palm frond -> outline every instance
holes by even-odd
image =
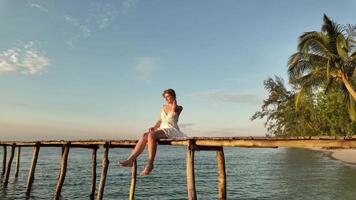
[[[348,61],[348,56],[349,48],[346,40],[343,34],[339,33],[341,34],[338,34],[336,41],[336,45],[338,54],[341,58],[344,61]]]
[[[336,23],[330,19],[327,15],[324,14],[323,19],[324,23],[321,29],[324,32],[328,35],[331,36],[336,39],[338,33],[342,32],[342,30],[341,26]]]
[[[288,61],[288,72],[290,79],[293,79],[301,76],[305,73],[307,73],[312,70],[314,70],[320,68],[325,68],[327,63],[328,59],[322,56],[314,54],[297,52],[290,57]]]
[[[335,56],[335,51],[334,53],[333,48],[330,44],[330,41],[328,37],[324,34],[320,32],[313,31],[311,32],[306,32],[299,37],[298,51],[300,52],[307,53],[312,53],[323,56],[330,57]]]

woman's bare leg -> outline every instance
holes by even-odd
[[[141,136],[137,144],[136,144],[134,149],[131,154],[127,159],[123,161],[119,161],[118,164],[122,166],[132,166],[132,164],[137,157],[143,152],[147,143],[147,140],[149,132],[147,132],[142,134],[141,135]]]
[[[149,174],[153,169],[153,164],[156,153],[157,147],[157,140],[163,138],[167,138],[165,134],[162,130],[157,130],[159,131],[151,132],[149,133],[148,138],[148,142],[147,140],[148,146],[148,162],[145,168],[141,173],[140,175],[143,176]]]

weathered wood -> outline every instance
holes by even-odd
[[[281,147],[303,147],[310,148],[314,147],[331,148],[356,148],[356,140],[351,139],[349,140],[341,139],[343,140],[316,139],[318,140],[310,139],[295,139],[297,140],[288,139],[284,140],[280,139],[263,139],[259,140],[255,139],[251,140],[234,140],[224,139],[218,140],[210,139],[198,140],[195,140],[197,145],[204,146],[221,146],[244,147],[255,147],[253,148],[260,147],[270,148]]]
[[[3,155],[2,170],[2,177],[4,175],[6,170],[6,166],[7,152],[7,146],[3,146]]]
[[[194,160],[195,146],[194,140],[189,140],[189,145],[187,146],[186,159],[186,167],[187,185],[188,199],[191,200],[196,200],[197,198],[195,184],[194,164]]]
[[[356,148],[356,135],[351,136],[309,136],[287,137],[263,137],[259,136],[249,137],[192,137],[188,138],[166,139],[160,139],[157,144],[170,145],[188,145],[188,140],[195,140],[197,145],[204,146],[224,146],[245,147],[262,148],[289,147],[305,147],[342,148]],[[72,140],[72,147],[91,148],[91,145],[101,145],[105,144],[106,140]],[[137,144],[137,140],[110,140],[110,146],[120,148],[131,148]],[[67,142],[63,140],[46,140],[40,142],[40,146],[61,146]],[[34,146],[37,141],[16,141],[16,146]],[[10,145],[15,141],[0,141],[0,145]]]
[[[29,171],[29,175],[28,177],[27,184],[26,195],[28,196],[30,194],[32,185],[34,178],[35,170],[37,162],[39,152],[40,148],[39,144],[38,146],[37,144],[34,148],[33,146],[33,154],[31,167]]]
[[[13,145],[12,144],[11,148],[9,160],[7,164],[5,175],[3,182],[3,186],[5,186],[6,187],[8,183],[9,175],[10,175],[11,167],[14,156],[15,147],[17,146]]]
[[[103,146],[104,150],[103,148],[102,165],[102,170],[100,180],[97,196],[97,200],[102,200],[103,198],[105,184],[106,178],[109,162],[108,156],[109,146],[109,142],[106,142]]]
[[[225,200],[227,196],[226,193],[226,176],[225,165],[225,161],[223,147],[220,148],[220,149],[216,151],[217,168],[218,180],[218,199],[221,200]]]
[[[221,146],[198,146],[196,145],[194,149],[196,150],[194,151],[216,151],[221,150]]]
[[[62,145],[61,148],[60,165],[60,169],[61,167],[61,161],[62,161],[65,149],[65,145]],[[61,174],[61,170],[59,170],[56,180],[59,180],[59,178]]]
[[[97,159],[96,161],[97,153],[97,148],[93,148],[92,151],[92,180],[91,184],[90,195],[89,194],[90,199],[94,199],[95,195],[96,183],[96,173]]]
[[[21,148],[19,145],[17,148],[17,156],[16,165],[16,169],[14,177],[17,178],[18,176],[20,164],[20,160]]]
[[[135,159],[133,163],[133,165],[131,169],[131,181],[130,190],[129,199],[132,200],[134,199],[135,188],[136,184],[137,170],[137,160]]]
[[[68,142],[68,143],[64,145],[64,151],[62,155],[61,162],[60,176],[59,177],[57,181],[57,183],[54,195],[54,199],[58,200],[60,197],[61,192],[63,184],[65,179],[67,167],[68,156],[70,147],[70,142]]]

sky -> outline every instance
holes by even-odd
[[[183,132],[190,136],[264,136],[267,131],[264,125],[265,119],[252,121],[250,119],[255,112],[261,109],[262,102],[267,95],[262,82],[269,77],[280,76],[288,83],[286,63],[288,59],[296,50],[299,36],[306,31],[320,31],[324,13],[339,24],[356,24],[356,1],[346,0],[303,0],[299,1],[285,0],[227,0],[223,1],[213,0],[190,1],[186,0],[154,0],[150,1],[136,0],[103,0],[99,1],[85,0],[76,1],[62,0],[0,0],[0,140],[95,139],[136,139],[154,125],[159,116],[159,107],[165,103],[161,93],[166,89],[171,88],[175,90],[177,95],[177,104],[184,108],[179,118],[178,124]]]

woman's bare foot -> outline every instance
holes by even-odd
[[[123,167],[132,167],[133,165],[133,160],[128,159],[128,160],[120,161],[116,164]]]
[[[151,163],[147,164],[143,171],[141,172],[140,176],[144,176],[149,174],[153,169],[153,164],[149,164]]]

